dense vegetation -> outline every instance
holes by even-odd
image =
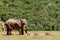
[[[48,31],[55,30],[60,30],[60,0],[0,0],[0,19],[1,21],[5,21],[10,18],[18,18],[16,19],[21,18],[27,19],[29,27],[28,29],[31,30],[50,30]]]

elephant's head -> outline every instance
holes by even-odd
[[[21,24],[25,31],[26,34],[27,32],[27,26],[28,28],[26,19],[17,19],[22,22],[21,23]]]

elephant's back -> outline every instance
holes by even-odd
[[[17,22],[17,20],[13,19],[9,19],[5,22],[8,23],[9,23],[13,24]]]
[[[18,23],[21,23],[17,21],[19,20],[12,19],[8,19],[5,23],[6,27],[10,29],[16,29],[20,28],[20,24]]]

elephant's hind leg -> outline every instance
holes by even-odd
[[[11,35],[11,30],[7,28],[7,35]]]
[[[9,35],[9,29],[7,27],[7,35]]]

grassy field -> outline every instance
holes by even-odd
[[[12,34],[13,32],[13,35],[8,35],[10,36],[6,35],[6,32],[0,32],[0,40],[60,40],[60,32],[58,31],[29,31],[28,34],[22,35],[18,35],[18,34],[17,30],[15,33],[13,30]],[[48,33],[48,35],[45,34]]]

